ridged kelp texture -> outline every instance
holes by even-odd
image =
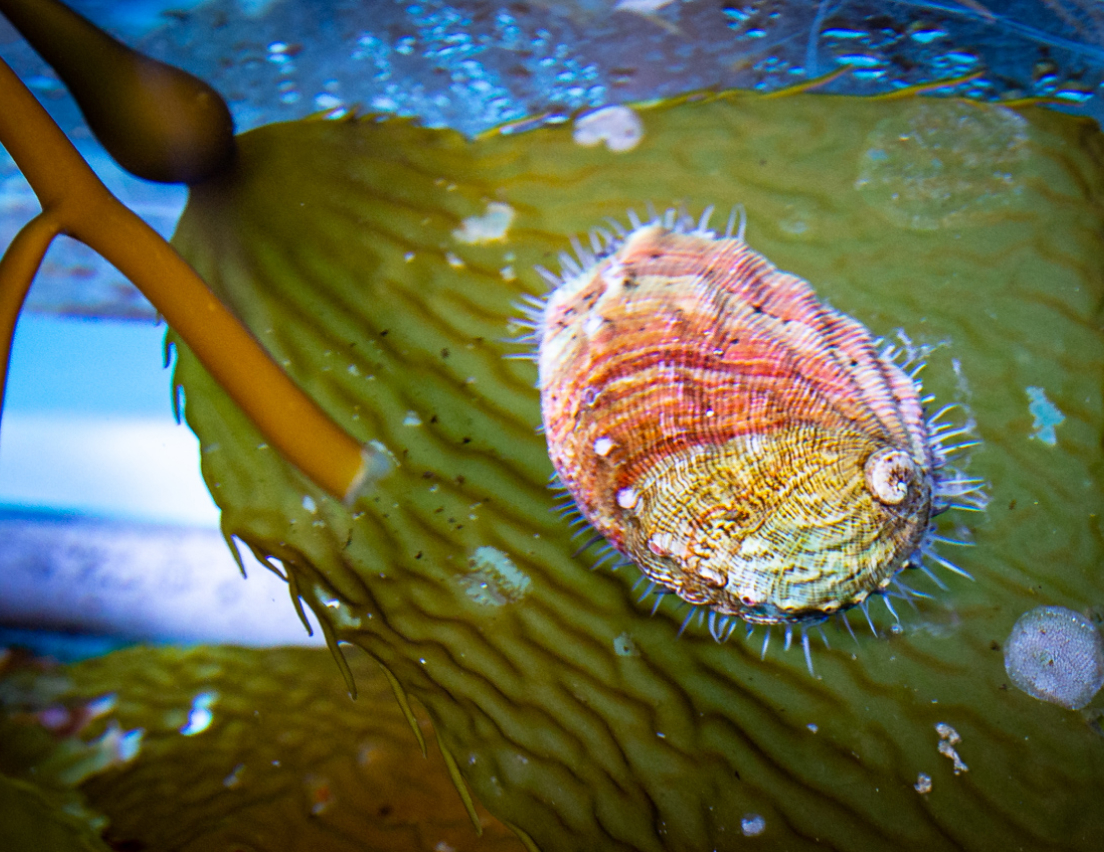
[[[472,848],[472,821],[457,797],[438,749],[431,744],[424,758],[382,670],[355,648],[348,658],[362,694],[358,703],[350,702],[326,652],[312,649],[178,648],[136,647],[61,668],[10,673],[0,679],[0,763],[12,784],[35,781],[48,791],[40,796],[79,795],[98,814],[106,844],[94,849],[187,850],[325,850],[329,852],[434,852]],[[507,828],[481,810],[480,849],[519,852],[523,847]],[[40,820],[34,842],[3,847],[12,850],[55,849]],[[0,811],[21,800],[4,791]],[[417,724],[432,733],[424,713]],[[14,825],[0,826],[0,838]]]
[[[999,648],[1020,613],[1044,602],[1085,610],[1101,603],[1101,450],[1102,142],[1094,124],[1056,114],[943,101],[883,102],[797,96],[770,101],[744,97],[668,104],[642,111],[645,138],[631,153],[576,147],[569,126],[470,141],[395,120],[275,125],[242,136],[237,173],[194,191],[175,242],[307,390],[384,460],[373,486],[351,511],[327,499],[277,457],[184,350],[177,365],[189,422],[201,438],[203,473],[223,511],[224,530],[287,567],[295,587],[339,639],[363,646],[427,712],[475,796],[542,849],[742,849],[744,815],[763,817],[759,849],[889,849],[1096,848],[1104,826],[1096,800],[1104,775],[1104,740],[1079,716],[1009,689]],[[749,245],[814,285],[819,296],[883,336],[899,328],[931,347],[925,386],[943,402],[965,401],[983,440],[969,471],[992,482],[993,503],[971,530],[946,517],[945,536],[975,536],[976,548],[939,547],[977,581],[942,572],[946,592],[919,576],[909,582],[935,597],[903,608],[901,632],[879,614],[880,637],[827,625],[832,650],[814,648],[815,678],[798,651],[782,652],[778,635],[762,661],[761,637],[718,644],[673,604],[637,600],[635,568],[589,570],[599,554],[583,553],[554,506],[532,363],[506,359],[518,298],[546,290],[531,266],[555,267],[568,238],[650,202],[660,207],[744,204]],[[868,158],[910,157],[913,149],[878,150],[897,122],[899,138],[933,112],[947,128],[962,109],[1014,124],[1021,134],[974,135],[974,147],[913,193],[908,168],[899,173],[910,216],[893,216],[894,192],[868,196],[859,181]],[[948,215],[941,180],[963,199],[977,159],[993,155],[1000,148],[1005,177],[979,185],[987,200]],[[1026,387],[1041,388],[1066,417],[1053,447],[1033,438]],[[482,215],[492,201],[517,212],[502,242],[473,243],[463,220]],[[935,729],[950,724],[961,738],[953,747]],[[956,775],[943,743],[970,769]],[[931,793],[914,789],[921,774],[931,777]]]

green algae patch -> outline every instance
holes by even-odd
[[[1,678],[0,765],[15,777],[0,776],[0,838],[30,836],[31,819],[53,820],[40,828],[46,838],[72,836],[71,846],[12,842],[3,849],[350,850],[434,852],[475,848],[476,834],[438,751],[425,758],[380,668],[355,648],[347,655],[361,695],[355,704],[346,696],[326,651],[299,649],[196,648],[133,648],[49,672],[23,672]],[[113,731],[143,730],[141,741],[130,756],[61,782],[56,767],[75,765],[74,755],[101,750],[99,744]],[[521,843],[502,825],[481,810],[475,812],[483,830],[478,849],[521,851]],[[79,802],[104,816],[77,821]],[[417,723],[429,729],[424,714]],[[65,688],[51,688],[60,678]]]
[[[270,126],[241,136],[236,171],[194,190],[175,243],[297,381],[353,435],[393,461],[350,509],[327,498],[273,452],[182,346],[176,373],[225,530],[261,557],[279,562],[336,639],[359,645],[387,667],[401,691],[426,707],[441,742],[477,799],[542,850],[581,849],[884,849],[1095,848],[1104,826],[1095,798],[1104,780],[1104,741],[1080,713],[1042,704],[1008,687],[999,645],[1021,613],[1045,602],[1084,611],[1103,600],[1101,463],[1104,144],[1094,124],[1054,113],[948,101],[878,101],[796,95],[784,99],[701,98],[639,110],[644,136],[629,152],[579,146],[566,126],[472,140],[402,121],[309,122]],[[980,435],[967,470],[991,482],[989,510],[976,518],[948,512],[940,532],[977,546],[938,548],[976,580],[940,571],[946,592],[920,576],[908,581],[934,598],[899,604],[901,628],[878,607],[876,637],[854,616],[855,640],[837,623],[826,624],[827,650],[813,632],[815,678],[777,636],[761,660],[762,634],[719,644],[674,601],[639,600],[637,570],[600,568],[555,512],[532,364],[514,359],[519,299],[546,291],[533,265],[555,269],[569,238],[649,205],[688,209],[744,205],[750,246],[811,283],[821,297],[888,338],[899,329],[930,352],[924,385]],[[496,606],[471,593],[472,555],[494,551],[529,581],[524,595]],[[1024,393],[1039,386],[1065,417],[1056,447],[1035,440]],[[885,151],[895,127],[917,136]],[[329,599],[348,609],[342,620],[331,617]],[[937,165],[932,151],[959,145]]]

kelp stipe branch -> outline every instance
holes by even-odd
[[[344,501],[356,496],[367,466],[363,448],[292,382],[236,317],[223,305],[186,261],[159,235],[106,189],[55,123],[9,67],[0,60],[0,143],[7,149],[34,190],[44,210],[19,232],[0,261],[0,402],[16,320],[32,280],[52,239],[63,233],[92,247],[138,287],[274,447],[318,486]]]

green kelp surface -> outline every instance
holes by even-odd
[[[36,784],[11,778],[0,773],[0,848],[8,850],[49,850],[53,852],[109,852],[111,847],[107,846],[84,815],[75,815],[66,808],[72,801],[64,801]]]
[[[483,835],[478,837],[432,741],[424,758],[383,672],[361,651],[346,652],[361,693],[357,703],[350,701],[327,653],[313,649],[175,648],[137,647],[55,670],[19,672],[0,677],[0,828],[0,848],[15,850],[52,849],[197,850],[204,852],[266,852],[312,850],[331,852],[445,852],[521,850],[521,844],[503,825],[480,810]],[[83,802],[97,813],[107,846],[76,817]],[[89,836],[67,847],[54,837],[75,836],[79,827]],[[417,722],[431,735],[429,720],[423,717]]]
[[[1104,604],[1100,525],[1104,261],[1104,142],[1093,124],[1048,112],[942,100],[878,101],[797,95],[775,100],[738,97],[660,105],[642,112],[646,136],[631,153],[579,147],[568,125],[476,140],[399,121],[312,122],[271,126],[241,136],[237,173],[194,191],[175,243],[304,387],[377,454],[377,478],[351,512],[327,498],[281,461],[185,350],[177,363],[189,422],[201,438],[203,473],[223,512],[224,530],[287,567],[297,590],[337,637],[367,649],[423,707],[475,797],[546,852],[569,849],[902,849],[1097,849],[1103,832],[1104,741],[1084,715],[1044,704],[1007,685],[1000,648],[1019,614],[1044,602],[1085,610]],[[902,612],[902,631],[881,611],[877,639],[853,616],[858,644],[836,623],[825,627],[832,650],[814,646],[815,678],[808,675],[800,648],[783,652],[778,635],[763,661],[760,637],[719,644],[697,623],[678,636],[684,613],[670,598],[652,615],[652,598],[638,603],[635,569],[596,569],[552,508],[532,363],[505,359],[519,295],[545,291],[533,264],[555,268],[569,237],[648,204],[688,207],[745,205],[750,246],[810,281],[824,298],[885,336],[899,328],[932,350],[924,377],[941,402],[964,401],[983,441],[968,469],[992,482],[992,505],[983,516],[945,515],[943,532],[976,537],[976,548],[943,548],[976,582],[940,570],[947,593],[917,575],[912,584],[936,596]],[[1040,388],[1065,417],[1053,446],[1034,437],[1027,388]],[[492,201],[517,212],[503,241],[469,242]],[[755,841],[746,840],[742,820],[758,815],[765,826]]]

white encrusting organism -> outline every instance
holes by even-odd
[[[573,133],[573,140],[578,144],[585,147],[593,147],[604,143],[611,152],[620,153],[634,149],[640,142],[644,133],[643,123],[634,110],[622,105],[612,105],[584,114],[576,120]]]
[[[1090,702],[1104,684],[1104,638],[1091,620],[1074,611],[1060,606],[1044,606],[1030,610],[1017,620],[1004,647],[1005,670],[1016,686],[1033,697],[1070,709],[1080,709]]]

